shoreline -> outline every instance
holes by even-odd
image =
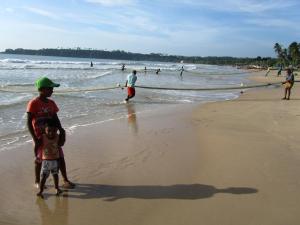
[[[70,180],[77,183],[77,188],[64,193],[62,197],[55,198],[52,181],[48,179],[48,188],[45,192],[45,200],[36,199],[36,190],[33,186],[33,155],[30,143],[18,150],[1,152],[0,167],[2,178],[5,182],[0,188],[0,224],[94,224],[96,220],[106,224],[203,224],[207,225],[228,224],[262,224],[267,225],[298,224],[300,220],[298,215],[300,195],[298,174],[300,167],[300,153],[297,135],[300,131],[300,102],[300,89],[296,83],[290,101],[281,101],[282,88],[255,89],[246,92],[237,99],[228,101],[206,103],[200,106],[190,105],[177,106],[144,114],[131,114],[128,118],[86,128],[77,128],[75,133],[67,141],[64,151]],[[256,76],[263,82],[262,73]]]

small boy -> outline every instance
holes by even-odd
[[[60,85],[54,82],[46,77],[42,77],[35,82],[35,85],[39,93],[39,96],[33,99],[28,103],[27,108],[27,123],[28,129],[33,139],[34,147],[34,153],[36,158],[35,163],[35,183],[38,188],[39,186],[40,180],[41,162],[38,158],[39,153],[39,149],[38,140],[40,139],[44,129],[44,124],[47,119],[52,119],[56,121],[57,127],[59,131],[59,135],[61,136],[62,146],[65,141],[65,131],[62,127],[59,119],[57,115],[59,109],[54,101],[50,99],[53,92],[53,87],[59,87]],[[59,167],[64,180],[63,188],[74,188],[74,184],[68,180],[66,169],[66,165],[63,152],[64,151],[60,150],[60,154]]]
[[[47,178],[49,177],[50,173],[53,175],[54,182],[57,196],[63,192],[59,188],[59,179],[58,175],[59,165],[59,148],[61,148],[62,142],[57,132],[58,130],[56,121],[52,119],[48,119],[44,125],[44,132],[42,135],[40,140],[38,140],[40,149],[38,158],[42,159],[41,175],[40,186],[39,184],[40,191],[36,194],[43,199],[43,192]]]

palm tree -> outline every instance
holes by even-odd
[[[277,55],[279,59],[282,52],[282,47],[279,43],[275,43],[274,48],[274,49],[277,54]]]
[[[278,60],[280,64],[282,64],[287,65],[289,60],[288,59],[287,49],[283,48],[280,44],[276,43],[275,42],[274,49],[277,54]]]
[[[288,50],[288,52],[292,62],[292,65],[295,66],[298,64],[300,57],[300,53],[299,46],[297,42],[293,42],[289,45]]]

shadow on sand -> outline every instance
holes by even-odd
[[[253,194],[258,192],[258,190],[253,188],[243,187],[232,187],[221,189],[216,188],[212,185],[196,184],[179,184],[168,186],[157,186],[153,185],[138,186],[127,186],[109,185],[87,184],[77,184],[76,188],[72,190],[66,191],[63,194],[64,197],[73,198],[87,199],[102,198],[106,201],[113,201],[125,198],[148,199],[179,199],[194,200],[212,197],[217,193],[232,194]]]

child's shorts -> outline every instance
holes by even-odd
[[[43,160],[42,163],[41,172],[41,176],[44,176],[44,174],[47,178],[50,174],[50,171],[52,175],[58,174],[59,167],[58,166],[58,160]]]

